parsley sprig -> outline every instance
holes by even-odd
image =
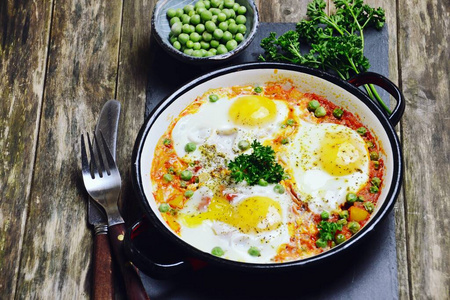
[[[282,180],[284,173],[283,167],[276,162],[274,150],[269,146],[264,146],[256,140],[254,140],[251,145],[253,152],[250,154],[242,154],[236,157],[235,160],[228,163],[228,167],[231,172],[231,176],[236,182],[240,182],[244,180],[250,185],[255,185],[262,179],[269,183],[277,183]]]
[[[334,72],[343,79],[347,80],[352,76],[368,70],[370,66],[368,59],[364,55],[364,30],[370,27],[380,29],[385,25],[385,11],[381,8],[375,9],[363,3],[363,0],[333,0],[336,10],[334,14],[328,16],[325,12],[326,4],[325,0],[314,0],[307,5],[307,15],[310,19],[300,21],[296,26],[296,30],[288,31],[277,38],[275,33],[271,32],[267,38],[262,39],[261,46],[265,51],[264,56],[260,56],[260,60],[267,61],[281,61],[299,64]],[[377,92],[374,85],[366,85],[367,94],[373,99],[377,100],[386,111],[391,112]],[[306,53],[302,53],[299,42],[303,42],[311,49]]]
[[[343,226],[342,224],[338,224],[333,222],[321,221],[317,226],[319,230],[319,238],[324,241],[334,241],[336,232],[339,230],[342,230]]]

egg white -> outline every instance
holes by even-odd
[[[248,126],[236,125],[229,117],[228,112],[231,106],[239,97],[229,98],[225,95],[216,102],[205,101],[200,107],[197,112],[184,116],[179,119],[172,132],[172,137],[174,144],[174,148],[178,156],[187,160],[199,160],[202,155],[200,146],[205,145],[213,145],[218,153],[223,153],[227,159],[234,159],[239,153],[238,143],[242,140],[246,140],[251,143],[255,139],[262,143],[266,140],[273,138],[287,117],[289,110],[285,102],[278,100],[273,100],[276,106],[276,111],[275,120],[262,125]],[[185,145],[191,142],[196,143],[197,149],[193,152],[188,154],[185,150]]]
[[[187,226],[182,220],[180,223],[181,227],[181,231],[180,235],[185,241],[203,251],[209,253],[215,247],[221,247],[224,251],[223,258],[238,261],[242,261],[254,263],[270,263],[272,258],[276,255],[280,246],[289,242],[290,236],[287,225],[291,215],[291,198],[285,193],[280,195],[273,191],[274,184],[265,187],[259,186],[248,186],[241,184],[225,189],[223,193],[231,193],[237,196],[231,202],[235,206],[249,197],[258,196],[268,197],[280,204],[281,210],[281,226],[269,231],[263,231],[256,233],[245,233],[234,227],[221,221],[209,220],[204,220],[200,225],[193,227]],[[198,209],[203,197],[213,197],[213,191],[204,186],[195,192],[193,196],[188,200],[185,206],[180,212],[181,215],[189,215],[198,213]],[[280,217],[278,213],[271,213],[270,210],[266,217],[265,222],[278,222]],[[256,247],[260,252],[260,256],[252,256],[248,253],[249,247]]]
[[[301,196],[302,200],[307,203],[310,210],[315,213],[319,214],[324,211],[330,212],[338,210],[341,205],[345,203],[346,193],[359,191],[369,179],[369,158],[365,143],[361,136],[353,130],[343,125],[327,123],[315,124],[301,121],[300,126],[292,141],[287,147],[287,155],[292,174],[296,183],[296,190]],[[356,171],[349,174],[339,176],[330,174],[320,165],[321,155],[320,144],[324,137],[327,133],[342,134],[350,138],[353,148],[364,156],[359,158],[361,162]]]

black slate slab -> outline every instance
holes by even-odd
[[[373,233],[355,248],[338,258],[313,268],[303,269],[293,272],[260,276],[253,274],[238,274],[224,270],[210,269],[194,272],[176,278],[165,280],[156,280],[142,273],[144,284],[151,299],[343,299],[398,299],[397,265],[394,216],[392,211]],[[196,76],[206,73],[211,67],[198,68],[180,63],[169,56],[159,47],[155,51],[154,62],[149,77],[145,115],[147,116],[158,103],[178,87]],[[366,53],[372,65],[370,70],[388,76],[388,38],[387,27],[380,31],[371,31],[366,34]],[[262,23],[255,39],[242,55],[226,65],[255,61],[262,51],[259,45],[260,40],[272,31],[279,33],[295,28],[295,24]],[[389,104],[388,93],[380,91],[382,98]]]

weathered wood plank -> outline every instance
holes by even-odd
[[[412,299],[448,299],[450,292],[450,233],[449,229],[450,199],[449,179],[450,175],[450,135],[449,76],[450,62],[449,27],[450,3],[445,0],[410,1],[400,0],[398,10],[398,22],[399,27],[398,44],[401,86],[407,101],[407,107],[402,122],[403,143],[406,175],[404,187],[406,214],[408,260],[410,264],[410,291]]]
[[[14,297],[19,268],[19,264],[29,198],[37,140],[39,119],[43,94],[48,46],[48,42],[51,13],[51,1],[11,1],[0,1],[0,75],[0,141],[0,269],[0,299],[8,299]]]
[[[260,21],[265,22],[297,22],[306,16],[306,12],[307,4],[311,1],[303,0],[279,0],[271,1],[257,0],[256,3],[257,3],[260,15]]]
[[[114,97],[116,81],[122,5],[122,1],[94,1],[74,0],[55,3],[52,21],[48,67],[40,126],[39,137],[30,201],[17,293],[18,299],[79,299],[88,297],[90,290],[90,265],[92,249],[91,231],[87,228],[86,215],[87,194],[83,192],[80,170],[80,133],[93,130],[101,107],[106,100]]]

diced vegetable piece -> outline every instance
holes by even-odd
[[[359,222],[364,220],[371,214],[364,209],[359,207],[353,206],[349,208],[349,220]]]

